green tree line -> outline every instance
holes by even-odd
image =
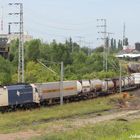
[[[103,71],[103,48],[91,49],[90,49],[86,47],[81,48],[77,43],[73,42],[71,38],[68,41],[67,39],[65,43],[58,43],[54,40],[50,43],[45,43],[38,39],[35,39],[28,42],[25,42],[24,46],[25,50],[25,81],[29,83],[43,82],[56,81],[60,79],[60,67],[59,63],[62,61],[64,62],[64,74],[65,80],[74,80],[98,78],[106,78],[116,76],[118,73],[118,69],[119,62],[113,55],[109,55],[108,64],[109,70],[107,73]],[[18,56],[18,40],[13,40],[10,44],[10,49],[9,60],[3,59],[5,58],[0,57],[0,83],[1,85],[6,84],[17,83],[17,78]],[[51,69],[57,73],[55,74],[53,73],[38,63],[38,59],[39,60],[45,64],[49,69]],[[114,66],[115,63],[115,68]]]

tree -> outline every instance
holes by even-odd
[[[37,83],[49,82],[59,80],[59,75],[55,75],[51,72],[38,63],[31,61],[27,63],[25,74],[25,78],[26,82],[30,83],[34,83],[39,82]]]
[[[65,44],[68,48],[71,53],[73,52],[73,42],[71,36],[68,41],[67,39],[65,43]]]
[[[40,51],[41,41],[38,39],[34,39],[36,40],[33,40],[29,42],[28,43],[26,47],[25,46],[26,50],[25,48],[26,55],[26,59],[29,61],[35,61],[40,58]]]
[[[95,48],[93,52],[96,53],[102,53],[104,50],[104,46],[99,46],[101,47],[97,47],[96,50]]]
[[[116,39],[113,39],[112,37],[111,42],[111,51],[114,52],[115,52],[117,48],[116,47]]]
[[[18,63],[18,50],[19,44],[19,40],[18,39],[16,40],[12,40],[10,44],[10,45],[9,49],[10,47],[10,53],[9,60],[12,61],[16,66]]]
[[[11,63],[7,60],[6,60],[0,56],[0,67],[1,65],[0,72],[0,85],[8,84],[11,83],[12,79],[12,74],[14,69],[13,68]]]
[[[116,46],[116,39],[114,39],[114,43],[113,47],[114,45],[114,49],[115,51],[117,47]]]
[[[124,47],[125,46],[128,46],[129,45],[128,38],[125,38],[123,42]]]
[[[119,40],[118,43],[118,50],[122,50],[123,49],[123,45],[121,40]]]
[[[52,61],[52,52],[51,48],[49,44],[43,44],[45,43],[41,44],[39,50],[40,48],[40,58],[45,60]]]
[[[112,37],[111,42],[111,50],[115,49],[114,48],[114,39]]]

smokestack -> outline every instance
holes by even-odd
[[[11,32],[11,25],[9,23],[8,28],[8,33],[10,36]]]

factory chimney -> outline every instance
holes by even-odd
[[[10,36],[11,32],[11,25],[9,23],[8,28],[8,33]]]

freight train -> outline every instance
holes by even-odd
[[[20,107],[24,107],[26,108],[37,105],[51,104],[60,102],[60,82],[49,82],[47,83],[26,84],[24,84],[5,86],[0,88],[0,109],[5,110],[8,108],[10,108],[14,109]],[[63,96],[64,102],[67,102],[75,100],[82,99],[92,98],[105,95],[108,94],[116,93],[120,90],[120,84],[121,86],[122,91],[126,91],[134,89],[139,88],[140,82],[140,73],[136,73],[126,77],[121,78],[121,80],[118,78],[109,79],[103,80],[95,79],[91,80],[71,81],[63,81]]]

